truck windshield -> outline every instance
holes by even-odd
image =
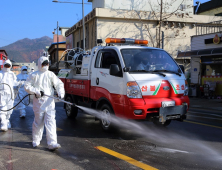
[[[171,57],[168,53],[162,50],[154,49],[122,49],[121,52],[125,63],[125,67],[128,68],[129,72],[166,72],[173,73],[177,74],[182,72],[181,71],[176,63]]]

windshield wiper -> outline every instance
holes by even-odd
[[[130,72],[148,72],[150,71],[142,70],[130,70]]]
[[[133,70],[129,72],[144,72],[154,74],[158,74],[163,76],[163,77],[167,76],[165,74],[158,72],[153,71],[141,70]]]
[[[180,76],[182,75],[178,72],[176,72],[168,70],[154,70],[155,73],[155,71],[158,72],[166,72],[175,74]]]

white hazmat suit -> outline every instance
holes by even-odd
[[[28,73],[30,74],[34,72],[35,72],[34,68],[31,68],[31,71]]]
[[[40,91],[43,91],[45,95],[46,94],[52,96],[54,95],[54,92],[53,85],[57,91],[59,96],[64,99],[65,90],[64,92],[64,85],[62,81],[52,72],[48,70],[48,66],[46,66],[42,67],[42,63],[47,60],[48,62],[48,57],[40,57],[38,61],[38,71],[34,72],[35,73],[30,74],[25,83],[24,87],[26,91],[30,94],[36,94],[36,95],[33,100],[33,109],[35,116],[32,128],[33,143],[33,147],[37,147],[42,139],[42,138],[44,127],[45,124],[46,131],[46,135],[48,147],[50,149],[56,149],[61,147],[57,142],[56,126],[55,113],[56,113],[55,108],[55,104],[54,99],[50,98],[46,96],[41,97],[41,95]]]
[[[19,104],[16,108],[17,109],[18,109],[20,113],[20,117],[23,118],[26,116],[26,112],[25,110],[29,101],[29,97],[24,98],[24,97],[29,94],[25,91],[24,86],[24,84],[28,76],[27,72],[27,68],[26,66],[22,66],[21,69],[21,73],[17,75],[17,81],[20,81],[20,85],[18,91],[14,104],[15,106],[18,102]],[[23,99],[24,100],[20,103],[19,102]]]
[[[11,128],[11,124],[9,120],[11,115],[13,111],[13,109],[11,109],[13,107],[14,97],[14,91],[13,87],[18,85],[16,76],[15,75],[11,70],[12,64],[10,60],[9,59],[4,62],[4,66],[2,70],[0,72],[0,113],[1,127],[0,125],[1,130],[6,131]],[[9,68],[5,68],[5,65],[10,65],[10,67]],[[8,110],[10,111],[1,111],[3,110]],[[10,108],[11,110],[9,110]]]

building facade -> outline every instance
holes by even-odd
[[[61,63],[59,62],[63,54],[63,53],[66,49],[66,41],[67,41],[65,36],[65,32],[70,28],[68,27],[59,27],[59,31],[61,32],[61,35],[58,35],[53,32],[53,42],[49,47],[47,51],[49,58],[50,63],[49,70],[55,72],[53,73],[57,74],[59,70],[64,68],[64,63]],[[62,62],[64,59],[65,58],[62,58]]]
[[[191,83],[201,85],[208,84],[215,95],[219,95],[222,96],[222,35],[219,31],[219,33],[214,33],[195,36],[191,37],[191,51],[181,52],[178,55],[178,57],[191,58],[191,67],[190,71],[191,75]]]
[[[100,8],[113,9],[113,10],[118,9],[126,10],[145,11],[160,11],[160,2],[156,0],[111,0],[88,0],[88,2],[92,2],[92,9],[96,8]],[[174,1],[170,0],[163,0],[163,2],[162,9],[164,13],[171,13],[176,11],[182,13],[189,13],[190,15],[193,14],[193,7],[192,9],[193,4],[193,0],[178,0]]]
[[[211,26],[218,25],[218,23],[214,23],[214,21],[222,20],[222,17],[207,16],[201,15],[179,15],[175,14],[164,20],[160,23],[156,16],[158,14],[151,12],[144,11],[124,10],[116,9],[116,10],[105,8],[94,8],[89,14],[85,16],[85,36],[86,34],[85,43],[85,49],[88,50],[92,49],[93,47],[97,45],[97,39],[102,39],[104,43],[107,37],[114,38],[124,38],[145,39],[149,41],[148,46],[156,47],[159,39],[163,42],[165,50],[169,53],[175,58],[177,57],[178,51],[187,51],[191,50],[191,42],[190,37],[197,34],[196,25],[200,24],[207,23]],[[70,48],[79,47],[83,48],[83,34],[82,20],[81,20],[70,28],[66,33],[66,45]],[[164,39],[159,38],[159,27],[164,33]],[[181,59],[177,59],[178,63],[183,62]],[[168,16],[165,13],[164,16]]]
[[[63,68],[64,67],[60,65],[62,64],[58,64],[63,54],[63,53],[66,49],[66,42],[64,41],[65,42],[52,43],[49,48],[48,50],[49,58],[50,63],[49,70],[55,72],[53,73],[57,74],[59,70]],[[62,62],[64,59],[63,57]]]

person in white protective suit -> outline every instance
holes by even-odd
[[[10,60],[8,58],[4,63],[4,65],[1,71],[0,72],[0,119],[1,123],[0,128],[2,131],[6,131],[11,128],[11,124],[9,120],[11,115],[13,111],[12,107],[13,109],[14,95],[14,91],[13,87],[18,85],[17,79],[15,75],[11,70],[12,64]],[[10,111],[2,111],[4,110],[8,110]],[[8,109],[12,109],[10,110]]]
[[[33,73],[35,71],[33,67],[32,66],[30,73],[29,74]]]
[[[37,147],[42,139],[43,132],[44,128],[44,124],[46,129],[47,144],[49,149],[52,150],[57,149],[61,147],[57,142],[56,126],[55,113],[56,113],[55,108],[55,104],[54,99],[48,97],[43,95],[42,91],[47,95],[53,96],[54,95],[54,91],[53,86],[54,86],[58,94],[59,99],[60,98],[64,98],[65,91],[64,90],[64,85],[62,81],[52,72],[48,70],[49,66],[49,61],[47,57],[40,57],[38,61],[38,71],[33,72],[35,73],[30,74],[25,83],[24,87],[26,91],[30,94],[35,94],[35,97],[33,99],[33,109],[35,116],[32,128],[33,143],[33,147]]]
[[[18,102],[19,104],[16,108],[17,109],[18,109],[20,113],[20,117],[23,118],[26,116],[26,112],[25,110],[27,106],[29,101],[29,97],[24,98],[24,97],[29,94],[25,91],[24,87],[24,83],[26,80],[28,76],[27,72],[27,68],[26,66],[22,66],[21,69],[21,73],[17,75],[17,81],[20,81],[20,85],[18,91],[14,104],[15,106]],[[19,102],[22,100],[22,102],[20,103]]]

